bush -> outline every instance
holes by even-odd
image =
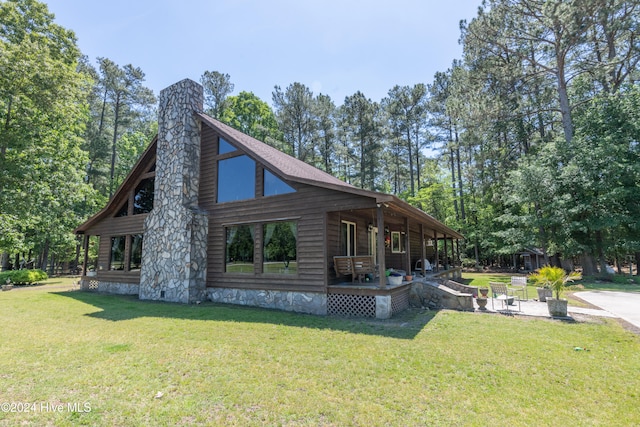
[[[8,278],[12,284],[19,285],[24,285],[31,284],[46,280],[48,279],[48,275],[44,271],[37,269],[33,270],[13,270],[7,271],[0,273],[0,284],[6,284]]]

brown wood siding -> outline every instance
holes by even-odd
[[[207,283],[208,287],[225,287],[251,289],[269,289],[287,291],[312,292],[326,292],[327,277],[330,266],[327,261],[328,252],[325,248],[327,232],[326,216],[327,212],[338,209],[360,209],[371,204],[371,199],[317,187],[286,182],[298,191],[288,194],[216,204],[217,156],[217,135],[209,128],[205,126],[202,133],[203,139],[201,155],[200,207],[209,213],[209,233]],[[250,274],[225,273],[225,226],[237,224],[261,224],[286,219],[297,222],[297,257],[298,271],[297,275],[280,275],[256,273]],[[255,234],[256,253],[261,253],[261,231]],[[258,162],[256,175],[259,180],[262,176],[262,165]],[[258,272],[261,260],[255,260]],[[261,188],[258,184],[257,193],[261,194]]]
[[[86,231],[86,234],[90,236],[100,236],[100,243],[98,251],[98,265],[97,276],[98,280],[122,283],[139,284],[140,278],[140,271],[108,271],[109,265],[111,249],[111,237],[116,236],[122,236],[136,234],[142,234],[144,230],[144,221],[149,214],[139,214],[115,218],[111,217],[105,218]]]

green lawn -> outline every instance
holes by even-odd
[[[0,403],[29,403],[30,412],[0,412],[0,425],[111,426],[237,425],[338,426],[508,425],[512,426],[577,425],[640,425],[640,338],[608,318],[584,324],[476,313],[412,310],[390,321],[339,319],[216,304],[186,305],[139,301],[135,298],[63,290],[59,278],[44,286],[0,292]]]

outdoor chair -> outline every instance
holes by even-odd
[[[520,298],[516,295],[510,295],[507,285],[503,283],[489,282],[492,296],[492,309],[496,310],[495,309],[494,304],[494,300],[498,300],[502,302],[503,309],[505,307],[507,312],[510,312],[509,306],[509,302],[513,299],[518,301],[518,311],[521,311],[520,302]]]
[[[511,288],[512,293],[520,293],[523,300],[528,300],[527,281],[527,276],[511,276]]]

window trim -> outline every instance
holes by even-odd
[[[406,253],[406,247],[405,249],[404,239],[406,235],[404,232],[396,231],[391,231],[391,253]],[[397,240],[397,245],[395,244]]]
[[[341,220],[340,233],[341,239],[344,237],[342,231],[342,226],[345,225],[347,226],[346,240],[344,241],[346,252],[342,255],[349,256],[357,256],[357,223],[352,221],[345,220]],[[349,233],[349,229],[351,226],[353,229],[353,233]],[[351,235],[353,235],[353,241],[351,241]]]
[[[245,278],[249,275],[267,277],[274,277],[296,279],[300,276],[298,267],[295,274],[287,273],[273,273],[264,271],[264,244],[263,227],[267,224],[282,222],[294,222],[296,225],[296,262],[299,266],[299,233],[301,216],[293,217],[267,218],[266,219],[225,223],[221,225],[224,242],[224,257],[222,257],[222,274],[226,277],[232,277]],[[227,243],[227,227],[236,227],[238,226],[250,226],[254,227],[254,245],[253,262],[254,268],[252,273],[232,272],[227,271],[226,265]]]

